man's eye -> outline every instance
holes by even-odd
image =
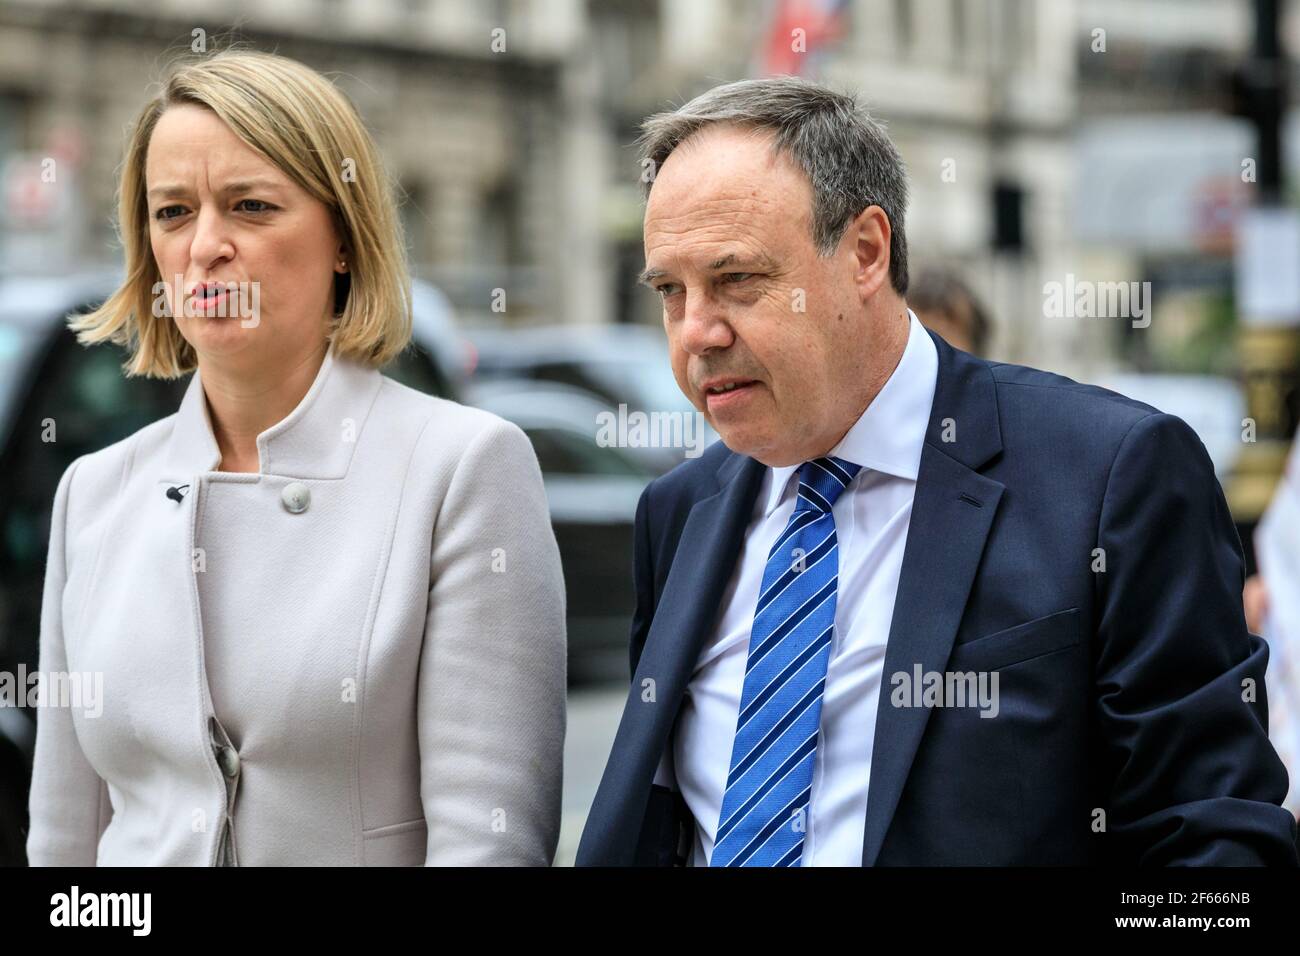
[[[728,273],[723,275],[724,281],[730,283],[742,282],[754,276],[756,274],[739,272],[737,273]]]
[[[662,297],[666,298],[676,293],[679,287],[674,283],[664,283],[654,288]]]
[[[266,212],[274,208],[272,205],[264,201],[255,199],[242,199],[238,205],[240,207],[244,207],[251,203],[262,208],[244,208],[244,211],[255,213]]]
[[[155,218],[163,221],[177,217],[164,214],[174,210],[184,211],[184,207],[174,205],[172,206],[164,207],[157,210],[155,214]]]

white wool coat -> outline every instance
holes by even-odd
[[[521,429],[488,413],[417,392],[331,350],[307,394],[289,416],[257,437],[258,473],[223,473],[199,374],[195,372],[178,412],[68,466],[56,492],[43,600],[39,675],[48,696],[39,708],[27,851],[33,865],[549,865],[558,839],[565,718],[565,599],[560,562],[536,456]],[[57,674],[87,690],[102,682],[102,700],[76,694],[56,700]]]

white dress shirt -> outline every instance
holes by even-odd
[[[834,635],[825,686],[802,865],[860,866],[879,690],[922,450],[937,379],[937,350],[911,309],[909,337],[900,362],[875,399],[830,454],[863,466],[833,506],[840,560]],[[731,580],[723,596],[718,626],[705,643],[684,696],[677,729],[656,772],[655,783],[679,790],[697,823],[691,865],[707,865],[714,845],[740,705],[755,607],[769,552],[793,514],[798,492],[797,465],[767,469]]]

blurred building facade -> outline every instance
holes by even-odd
[[[415,272],[437,281],[469,319],[503,301],[509,317],[592,322],[606,318],[600,304],[608,282],[589,183],[600,153],[589,90],[595,86],[583,45],[587,30],[586,5],[578,0],[484,3],[462,0],[279,0],[272,4],[226,0],[11,1],[0,4],[0,158],[34,163],[54,156],[60,176],[48,191],[36,189],[28,172],[11,170],[5,182],[30,197],[24,215],[6,221],[3,269],[49,268],[57,258],[82,264],[115,260],[114,191],[127,131],[172,56],[201,43],[211,52],[237,39],[254,48],[289,55],[333,76],[358,107],[404,191],[403,218]]]
[[[764,58],[809,11],[834,10],[836,28],[791,62],[798,71],[858,93],[890,129],[908,165],[913,192],[907,225],[914,271],[931,262],[958,266],[995,316],[990,354],[1087,378],[1119,365],[1229,367],[1219,343],[1232,319],[1230,296],[1234,218],[1251,199],[1239,166],[1252,147],[1249,123],[1227,114],[1226,71],[1250,49],[1250,0],[858,0],[797,5],[781,0],[285,0],[268,5],[242,0],[3,0],[0,4],[0,156],[60,157],[65,189],[27,191],[39,229],[8,217],[9,259],[51,257],[23,246],[35,234],[78,259],[112,258],[113,190],[126,130],[172,51],[185,50],[199,29],[212,50],[223,45],[231,27],[252,46],[293,56],[334,76],[370,124],[405,192],[404,216],[414,269],[446,289],[467,322],[659,322],[658,301],[631,281],[642,266],[640,171],[632,145],[641,119],[723,82],[765,72]],[[1055,318],[1044,315],[1044,282],[1152,281],[1158,318],[1145,330],[1119,319]],[[1297,17],[1290,16],[1285,40],[1295,49]]]
[[[1000,357],[1054,361],[1058,367],[1076,363],[1081,353],[1074,335],[1046,334],[1041,321],[1041,274],[1072,257],[1073,124],[1077,113],[1076,41],[1078,16],[1074,0],[1040,3],[1029,0],[857,0],[842,9],[834,41],[809,45],[798,72],[858,94],[875,116],[886,123],[908,167],[912,196],[906,224],[913,274],[930,264],[957,265],[999,317],[991,350]],[[624,178],[612,187],[610,226],[619,264],[638,261],[640,237],[639,170],[627,145],[635,136],[635,125],[647,113],[681,103],[717,83],[764,73],[763,52],[786,40],[782,31],[799,29],[800,17],[782,18],[782,3],[755,4],[732,0],[664,0],[636,33],[643,48],[627,61],[646,64],[631,83],[606,87],[624,94],[605,103],[613,127],[621,132],[614,162]],[[623,308],[648,321],[658,320],[657,302],[646,296]],[[624,285],[636,270],[624,264]]]

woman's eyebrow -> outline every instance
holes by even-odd
[[[255,191],[278,190],[282,189],[282,184],[270,179],[251,179],[232,182],[224,185],[220,191],[229,195],[237,195]],[[164,184],[148,190],[147,198],[170,198],[187,195],[189,191],[184,185],[176,184]]]
[[[185,195],[187,191],[185,187],[180,185],[166,184],[149,189],[147,193],[147,198],[171,198]]]
[[[282,188],[282,184],[270,179],[253,179],[238,181],[226,184],[221,191],[227,194],[241,194],[255,191],[278,190]]]

